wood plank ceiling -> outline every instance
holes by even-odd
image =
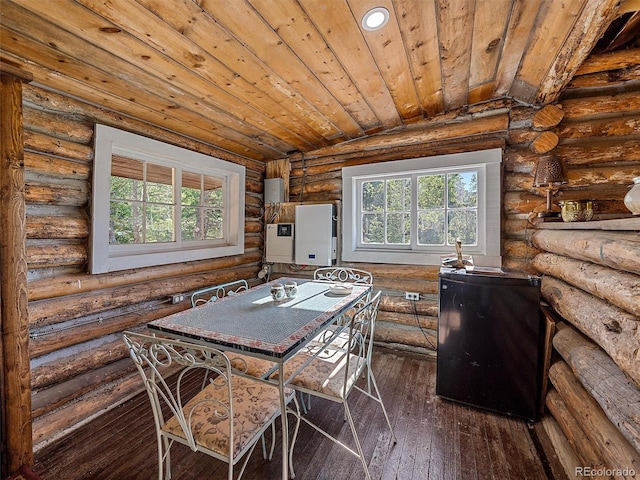
[[[208,143],[246,157],[264,161],[281,158],[294,151],[310,152],[327,146],[428,121],[432,117],[483,102],[513,101],[539,105],[553,101],[614,19],[638,3],[633,0],[391,0],[1,0],[1,59],[33,73],[35,83]],[[385,7],[390,13],[389,23],[377,32],[363,30],[360,19],[371,7]]]

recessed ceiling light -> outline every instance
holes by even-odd
[[[386,8],[382,7],[377,7],[370,10],[363,16],[362,21],[362,26],[365,30],[369,31],[373,31],[378,29],[384,26],[388,22],[389,16],[389,12]]]

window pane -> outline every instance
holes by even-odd
[[[201,176],[202,175],[184,171],[182,173],[182,180],[181,197],[182,205],[187,205],[196,206],[200,205],[201,199]]]
[[[205,176],[203,178],[204,187],[203,202],[203,206],[223,208],[223,179],[217,177]]]
[[[444,175],[430,175],[428,176],[422,176],[418,177],[418,209],[444,208],[445,191],[444,187],[445,181]]]
[[[109,239],[109,244],[126,244],[141,243],[143,240],[142,232],[143,220],[142,214],[143,208],[141,204],[137,202],[125,201],[110,201],[110,208]]]
[[[404,213],[389,213],[387,216],[387,243],[396,244],[410,244],[410,239],[411,228],[410,221],[410,214]]]
[[[145,241],[146,243],[169,242],[173,240],[173,206],[167,205],[158,205],[148,204],[146,208],[146,236]]]
[[[205,215],[204,238],[207,239],[219,239],[223,238],[223,214],[221,210],[217,209],[206,209],[205,211],[206,217]]]
[[[362,210],[366,212],[377,212],[384,211],[385,200],[384,183],[383,181],[368,181],[362,183]]]
[[[173,168],[156,165],[147,163],[147,201],[156,203],[173,204]]]
[[[411,207],[411,180],[407,178],[408,179],[396,179],[387,181],[387,211],[409,211]]]
[[[463,209],[461,210],[456,210],[448,211],[448,233],[447,238],[450,245],[455,244],[457,238],[461,239],[463,245],[477,245],[477,211],[470,209]]]
[[[445,219],[444,210],[421,211],[418,218],[418,243],[422,245],[444,245],[445,241]]]
[[[198,213],[200,209],[192,207],[183,207],[181,210],[181,215],[182,219],[181,232],[182,240],[187,241],[196,240],[200,240],[200,230]]]
[[[468,172],[464,173],[448,174],[448,207],[452,208],[473,207],[477,207],[477,174],[474,172]]]
[[[366,244],[384,244],[384,234],[385,230],[384,221],[384,214],[364,214],[362,218],[362,242]]]
[[[110,194],[112,199],[135,200],[142,200],[143,191],[144,169],[144,163],[138,160],[114,155],[112,159],[111,170],[111,186]]]
[[[121,177],[113,176],[112,175],[110,185],[110,199],[129,200],[142,200],[143,188],[143,182],[138,180]]]

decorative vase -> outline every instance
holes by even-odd
[[[626,195],[624,199],[624,203],[627,208],[635,215],[640,215],[640,176],[633,178],[634,184]]]

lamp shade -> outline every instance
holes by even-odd
[[[533,184],[536,186],[544,186],[559,185],[567,183],[567,177],[563,162],[558,157],[551,155],[539,158],[535,172]]]

